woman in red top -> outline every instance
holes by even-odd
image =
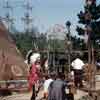
[[[33,91],[32,95],[31,100],[35,100],[35,85],[39,79],[40,73],[40,68],[41,70],[40,63],[40,54],[36,53],[32,53],[34,54],[31,54],[29,59],[30,61],[31,66],[28,78],[29,84],[29,88],[32,89],[32,93]]]

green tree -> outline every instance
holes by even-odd
[[[93,67],[89,67],[90,70],[94,70],[91,72],[90,71],[91,78],[89,78],[89,83],[91,88],[95,88],[96,84],[95,85],[95,81],[96,67],[94,66],[96,57],[95,53],[94,48],[97,48],[99,46],[100,49],[100,46],[98,42],[96,41],[100,40],[100,19],[99,21],[100,17],[100,4],[97,4],[96,0],[85,0],[85,2],[84,11],[80,11],[79,15],[78,13],[79,23],[84,25],[85,26],[85,30],[78,26],[76,30],[77,30],[79,35],[84,35],[84,34],[88,36],[87,42],[88,52],[88,64],[92,64]]]
[[[88,50],[92,48],[93,46],[95,49],[99,49],[100,47],[100,19],[99,21],[100,17],[100,4],[97,4],[96,0],[85,0],[85,4],[84,9],[83,11],[80,11],[79,15],[78,13],[79,22],[78,20],[79,24],[85,25],[84,26],[84,30],[82,27],[78,26],[77,27],[76,29],[79,35],[85,35],[85,33],[88,37],[87,44],[88,42]],[[90,55],[88,52],[88,57]],[[89,58],[91,58],[90,56]]]
[[[36,48],[36,46],[39,50],[43,50],[46,49],[47,44],[46,35],[42,33],[41,34],[37,34],[37,36],[35,33],[29,32],[31,33],[20,33],[12,34],[12,36],[16,44],[16,45],[23,55],[25,57],[28,51],[32,49],[35,50]]]
[[[13,38],[15,41],[16,45],[20,51],[23,55],[25,57],[27,52],[31,49],[32,49],[32,37],[26,33],[15,33],[17,34],[13,34]]]
[[[72,49],[75,50],[85,50],[85,44],[83,39],[79,38],[76,36],[72,37],[74,36],[71,37],[72,45]]]
[[[99,21],[100,15],[100,4],[98,4],[97,5],[96,0],[85,0],[85,2],[86,2],[84,7],[84,11],[80,11],[79,15],[78,13],[79,23],[82,24],[87,28],[89,28],[87,27],[91,28],[91,33],[89,34],[89,32],[87,32],[87,35],[91,35],[90,36],[90,40],[91,40],[95,47],[96,48],[100,48],[99,41],[100,43],[99,39],[100,41],[100,19]],[[79,35],[84,35],[86,32],[87,31],[82,28],[78,26],[77,25],[77,29],[76,29]]]
[[[47,49],[47,40],[46,33],[42,33],[38,36],[37,41],[38,48],[39,50],[43,50]]]

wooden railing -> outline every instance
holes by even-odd
[[[0,86],[0,91],[6,91],[7,90],[19,92],[24,91],[28,91],[28,84],[27,80],[11,80],[3,81],[5,80],[1,81],[0,80],[0,84],[1,88]]]

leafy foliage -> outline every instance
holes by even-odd
[[[32,33],[28,34],[29,33],[14,33],[16,34],[12,34],[13,39],[15,42],[19,50],[20,50],[24,57],[26,56],[27,52],[31,49],[35,50],[35,45],[37,46],[39,50],[46,50],[48,49],[48,45],[51,47],[49,48],[52,52],[53,49],[54,51],[65,50],[66,44],[65,45],[65,40],[53,39],[54,40],[49,39],[47,42],[47,38],[45,33],[38,34],[37,38],[36,35]],[[79,38],[71,36],[72,46],[73,44],[72,48],[75,49],[79,48],[80,49],[84,48],[84,41]]]
[[[78,31],[79,36],[80,35],[84,35],[84,31],[81,27],[77,26],[76,31]]]
[[[79,21],[79,23],[85,25],[83,26],[89,25],[91,27],[92,31],[90,37],[90,38],[92,41],[95,47],[99,47],[98,46],[100,47],[100,46],[96,41],[100,40],[100,19],[99,21],[100,17],[100,4],[98,5],[95,3],[97,2],[92,0],[91,2],[93,3],[90,5],[86,4],[84,8],[84,11],[79,11],[81,12],[77,15],[79,19],[78,23]],[[77,25],[76,31],[77,31],[79,35],[84,35],[85,34],[85,30],[78,26]]]
[[[26,34],[20,33],[15,33],[17,34],[13,34],[13,38],[15,41],[18,48],[24,56],[25,56],[28,50],[32,49],[32,37],[25,33]]]
[[[86,47],[83,39],[82,39],[75,37],[71,37],[73,48],[75,50],[82,50],[83,48],[83,51]]]

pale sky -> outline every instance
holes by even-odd
[[[65,22],[68,20],[70,20],[72,24],[71,30],[73,34],[76,33],[75,30],[78,20],[77,14],[83,9],[85,0],[30,0],[31,4],[32,4],[33,8],[31,15],[32,15],[34,19],[33,23],[35,27],[36,26],[40,32],[46,32],[48,29],[56,24],[61,24],[65,26]],[[13,7],[14,7],[13,11],[13,15],[11,16],[14,16],[15,20],[15,27],[19,30],[23,30],[24,26],[22,25],[24,25],[22,21],[21,20],[22,16],[23,17],[25,10],[23,7],[20,6],[24,5],[27,0],[8,0]],[[0,16],[4,16],[4,14],[5,14],[7,10],[1,7],[5,5],[5,1],[8,1],[6,0],[0,0]],[[100,0],[97,1],[100,2]]]

